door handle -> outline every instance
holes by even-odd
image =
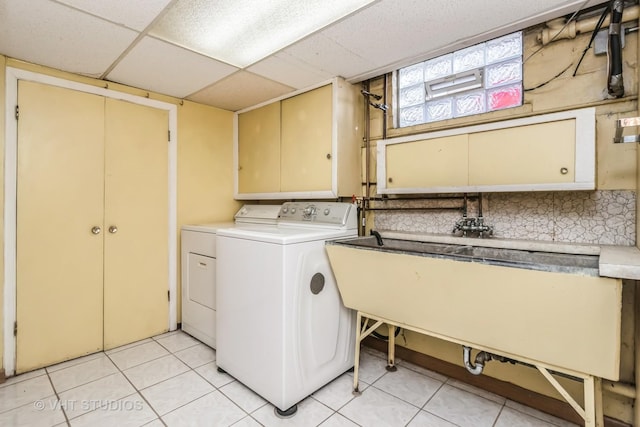
[[[98,226],[94,226],[93,228],[92,226],[91,232],[95,235],[100,234],[101,230],[102,229]]]
[[[109,232],[109,233],[113,234],[117,233],[118,229],[117,227],[112,225],[113,226],[110,226],[108,230]]]

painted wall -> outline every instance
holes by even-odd
[[[590,49],[575,77],[571,76],[579,58],[589,41],[591,33],[579,36],[574,40],[562,40],[541,48],[536,39],[539,30],[533,28],[524,35],[524,88],[532,88],[549,81],[540,88],[524,92],[524,106],[482,115],[399,129],[392,129],[392,114],[388,118],[387,138],[532,115],[592,106],[596,108],[596,191],[569,192],[495,193],[484,195],[483,213],[486,223],[495,227],[495,237],[598,244],[636,245],[637,202],[636,189],[640,187],[640,181],[637,177],[638,144],[612,144],[616,119],[638,116],[638,33],[627,34],[623,57],[625,97],[617,100],[607,99],[606,90],[607,69],[606,56],[595,56]],[[395,230],[407,232],[450,234],[454,224],[462,215],[458,210],[435,210],[407,211],[398,210],[369,213],[368,226],[381,230]],[[634,318],[635,282],[629,281],[624,284],[621,362],[621,381],[634,384]],[[485,374],[558,399],[563,400],[553,387],[536,371],[526,367],[491,362],[487,366]],[[407,331],[398,340],[399,345],[462,366],[462,351],[460,346]],[[605,415],[630,423],[633,419],[633,401],[608,393],[604,393]],[[376,174],[375,153],[376,141],[383,137],[382,112],[371,108],[371,155],[370,174],[374,182]],[[381,201],[371,204],[375,207],[414,207],[460,206],[460,201],[406,200],[402,201]],[[578,401],[582,401],[581,384],[565,379],[560,380]],[[371,81],[371,93],[384,93],[384,76]],[[389,77],[387,83],[387,102],[390,102],[393,89]],[[470,216],[478,211],[477,201],[470,202]],[[371,196],[376,196],[373,184]],[[558,78],[552,78],[565,69]]]
[[[200,222],[231,221],[239,206],[233,199],[232,147],[233,113],[223,110],[177,99],[125,86],[58,71],[37,65],[23,62],[0,56],[0,136],[0,204],[3,200],[4,176],[2,156],[4,152],[5,84],[5,70],[7,66],[24,69],[90,85],[106,87],[110,89],[150,98],[178,105],[178,138],[177,205],[178,241],[180,228],[183,224]],[[0,367],[3,366],[3,312],[2,297],[4,293],[4,287],[0,285]],[[3,223],[3,211],[0,209],[0,234],[4,234]],[[177,268],[178,298],[180,294],[180,265]],[[4,275],[3,256],[0,256],[0,274]],[[178,322],[180,322],[180,300],[178,300]],[[177,254],[179,263],[180,246],[178,242]]]
[[[5,124],[5,79],[6,57],[0,55],[0,160],[0,206],[4,206],[4,146]],[[4,314],[4,279],[0,280],[0,368],[4,367]],[[4,246],[0,246],[0,274],[4,275]],[[0,235],[4,242],[4,209],[0,213]]]

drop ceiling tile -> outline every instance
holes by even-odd
[[[295,59],[332,76],[348,77],[369,70],[377,64],[369,58],[362,57],[359,52],[350,50],[333,40],[321,34],[315,34],[283,50],[284,53]]]
[[[199,90],[223,78],[237,70],[236,68],[193,52],[150,37],[144,37],[116,66],[107,76],[109,80],[181,98]]]
[[[57,0],[58,2],[67,4],[78,9],[82,10],[110,21],[140,31],[144,30],[169,3],[172,0],[136,0],[138,1],[124,0],[92,1],[81,0]]]
[[[136,32],[99,19],[66,6],[46,0],[2,0],[0,7],[0,53],[15,58],[88,76],[100,77],[138,35]]]
[[[330,79],[334,76],[327,72],[316,69],[308,64],[284,52],[281,52],[265,59],[247,69],[248,71],[297,89],[302,89]]]
[[[293,88],[251,73],[244,71],[240,71],[223,80],[187,97],[191,101],[213,106],[231,111],[237,111],[283,95],[294,91]]]

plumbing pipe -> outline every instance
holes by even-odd
[[[486,360],[490,360],[490,355],[484,352],[480,352],[476,357],[475,363],[475,367],[471,361],[471,348],[467,346],[463,346],[463,361],[466,368],[471,374],[476,375],[480,375],[483,371],[484,367],[484,363]],[[488,357],[488,359],[485,358],[485,353]]]
[[[580,34],[593,31],[596,27],[599,17],[592,17],[570,22],[563,28],[566,22],[564,18],[560,18],[549,21],[546,24],[547,28],[542,29],[540,33],[537,37],[538,42],[544,45],[556,40],[565,39],[572,39]],[[640,6],[635,5],[624,9],[621,20],[621,23],[637,20],[640,15]],[[610,24],[610,18],[606,18],[602,25],[606,26]]]
[[[631,399],[636,399],[636,388],[632,385],[602,379],[602,387],[603,391],[604,391]]]
[[[607,85],[609,95],[618,98],[622,97],[624,94],[622,59],[621,23],[624,7],[624,0],[612,0],[611,5],[611,22],[609,26],[608,47],[607,53],[608,57],[608,76]]]

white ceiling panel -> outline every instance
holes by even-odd
[[[56,0],[58,1],[113,22],[138,31],[143,31],[172,0],[110,0],[106,1],[84,0]]]
[[[314,85],[318,83],[332,78],[334,75],[328,72],[317,69],[285,52],[280,52],[261,61],[246,70],[251,72],[292,87],[300,89]]]
[[[46,0],[1,0],[0,5],[0,53],[16,58],[84,75],[99,77],[138,36],[136,32],[86,14],[63,5]]]
[[[181,98],[199,90],[223,78],[237,70],[236,68],[201,55],[150,37],[144,37],[107,76],[109,80]]]
[[[323,72],[336,76],[346,77],[358,74],[370,70],[377,64],[368,58],[364,58],[354,51],[349,50],[333,40],[321,34],[315,34],[283,50],[283,52]]]
[[[217,106],[224,109],[235,111],[258,104],[265,101],[272,99],[293,91],[293,88],[270,80],[245,71],[240,71],[223,80],[186,98],[192,101]]]

